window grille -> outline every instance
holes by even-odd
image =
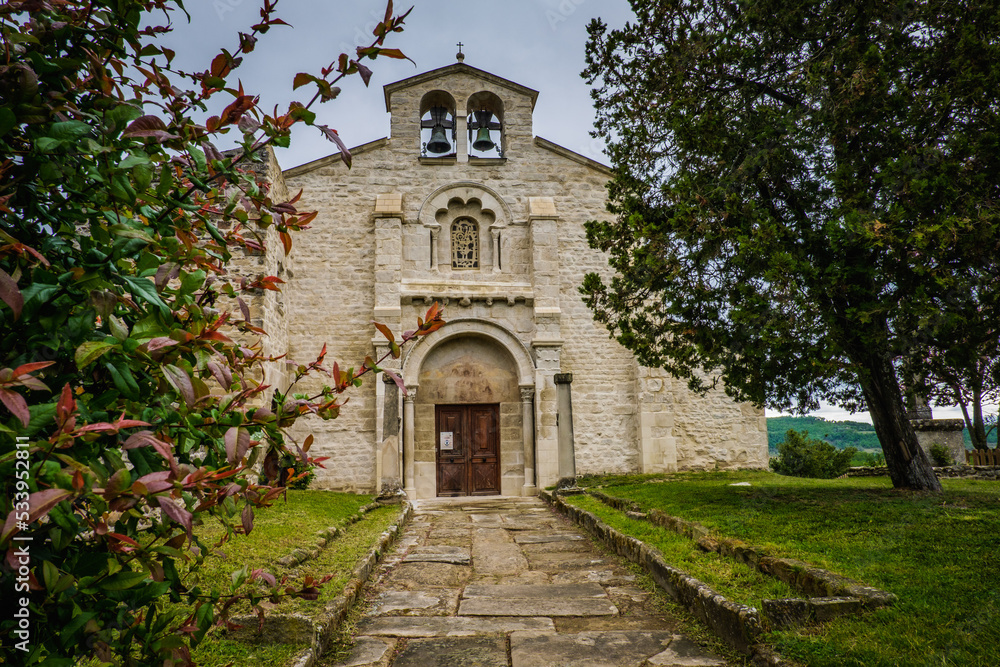
[[[479,232],[478,225],[470,219],[458,219],[451,225],[451,241],[452,269],[472,269],[479,268]]]

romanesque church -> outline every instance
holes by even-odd
[[[469,495],[530,495],[570,473],[641,472],[767,466],[767,436],[763,411],[733,401],[720,391],[701,398],[662,371],[641,366],[595,322],[577,290],[586,271],[609,272],[604,255],[588,247],[583,223],[605,216],[608,167],[532,134],[532,112],[539,92],[460,62],[384,86],[385,104],[392,117],[389,136],[351,149],[354,164],[349,170],[337,154],[270,175],[275,187],[303,193],[298,208],[319,213],[310,230],[297,236],[291,255],[258,258],[287,283],[279,296],[269,292],[256,316],[270,333],[270,351],[309,361],[328,343],[328,359],[356,365],[388,349],[373,320],[400,332],[412,328],[435,300],[443,306],[446,325],[404,350],[400,360],[385,365],[398,369],[407,391],[381,379],[366,378],[334,421],[308,420],[295,426],[294,436],[315,435],[311,455],[329,457],[314,483],[315,487],[366,492],[399,486],[412,498]],[[280,371],[266,380],[282,383]]]

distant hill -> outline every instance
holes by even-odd
[[[787,430],[808,431],[810,437],[824,440],[838,448],[854,447],[860,450],[880,450],[881,448],[872,425],[864,422],[846,421],[829,421],[819,417],[803,416],[805,417],[771,417],[767,418],[769,449],[776,451],[778,443],[784,441]],[[991,447],[996,447],[997,434],[995,430],[989,436],[988,441]],[[967,429],[963,432],[967,449],[972,447]]]
[[[880,445],[872,425],[864,422],[846,421],[829,421],[819,417],[804,416],[802,417],[771,417],[767,418],[769,450],[777,450],[778,443],[784,441],[786,432],[790,429],[798,431],[808,431],[810,437],[827,441],[839,449],[854,447],[859,450],[881,450]]]

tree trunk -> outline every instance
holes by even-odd
[[[988,449],[987,438],[984,421],[982,407],[982,390],[977,386],[973,391],[973,421],[970,434],[970,438],[974,448],[983,450]]]
[[[942,488],[934,473],[931,463],[918,443],[915,431],[907,418],[901,392],[895,372],[887,354],[871,345],[857,347],[850,352],[853,359],[863,370],[859,374],[859,380],[876,433],[883,449],[890,477],[895,488],[941,492]]]

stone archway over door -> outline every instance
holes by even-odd
[[[440,431],[438,414],[439,406],[470,406],[468,410],[482,410],[491,405],[495,411],[496,464],[494,493],[516,496],[523,494],[527,481],[533,489],[533,435],[531,431],[530,410],[525,408],[524,380],[531,377],[531,360],[517,339],[496,325],[475,321],[452,321],[414,347],[404,361],[403,376],[411,395],[410,402],[404,411],[404,440],[412,465],[405,465],[407,490],[417,498],[435,497],[440,492],[449,494],[485,493],[490,486],[484,479],[474,484],[470,475],[486,471],[491,462],[485,452],[463,463],[459,461],[460,457],[443,455],[440,451]],[[461,418],[467,420],[486,419],[477,411]],[[473,423],[465,420],[464,432],[471,435]],[[480,442],[462,442],[463,446],[484,447]],[[441,475],[450,475],[450,481],[441,487]],[[464,488],[455,479],[466,474]],[[487,433],[489,428],[482,422],[476,427]],[[509,341],[519,346],[511,352]],[[530,417],[525,428],[525,413]],[[462,473],[458,465],[467,466]]]

